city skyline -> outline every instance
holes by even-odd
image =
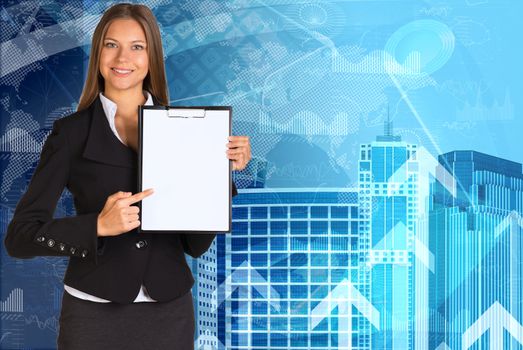
[[[234,199],[235,232],[217,237],[206,256],[187,260],[195,278],[193,293],[196,326],[195,349],[258,347],[268,349],[330,348],[435,350],[523,348],[521,297],[522,203],[520,178],[523,155],[519,146],[522,123],[523,51],[517,44],[523,2],[463,1],[317,1],[281,2],[164,0],[147,2],[158,22],[162,40],[170,106],[233,106],[232,135],[250,135],[253,157],[246,170],[232,173],[240,194]],[[26,190],[44,142],[54,121],[76,111],[86,77],[93,29],[111,2],[45,0],[27,1],[5,0],[2,4],[0,88],[0,165],[2,169],[0,226],[3,236],[19,199]],[[53,348],[56,344],[66,259],[45,257],[23,260],[10,258],[4,248],[0,255],[1,348]],[[55,217],[76,215],[72,195],[65,190],[55,209]]]
[[[254,188],[241,190],[233,205],[233,232],[222,237],[222,246],[229,248],[221,257],[224,262],[219,262],[217,250],[219,239],[215,240],[207,253],[199,259],[188,260],[196,280],[193,290],[197,327],[195,346],[202,349],[244,345],[248,348],[262,348],[274,342],[279,348],[309,346],[340,348],[339,340],[349,341],[353,349],[371,349],[373,343],[380,342],[383,349],[388,342],[390,348],[420,348],[419,343],[414,347],[416,335],[414,322],[408,329],[401,340],[396,337],[402,333],[394,330],[391,323],[386,334],[387,322],[382,318],[396,313],[386,312],[387,300],[382,298],[380,303],[373,302],[372,290],[377,287],[381,294],[389,288],[392,294],[407,298],[409,307],[404,309],[409,323],[414,321],[412,296],[415,286],[409,282],[412,276],[398,285],[407,290],[392,293],[396,284],[382,284],[383,272],[373,279],[370,273],[377,270],[378,265],[394,266],[395,260],[400,266],[408,266],[406,273],[414,267],[415,233],[414,216],[424,214],[415,212],[420,198],[411,199],[410,224],[407,218],[407,202],[402,202],[402,216],[395,219],[389,216],[381,217],[391,221],[384,226],[374,223],[368,213],[379,213],[386,203],[377,201],[374,196],[389,200],[405,197],[404,188],[416,194],[418,175],[417,159],[412,157],[418,150],[417,145],[410,145],[393,135],[392,125],[385,124],[384,135],[378,136],[374,142],[361,145],[359,187],[352,189],[284,189],[256,188],[262,179],[252,182]],[[300,277],[296,281],[293,295],[290,289],[282,290],[272,278],[273,271],[258,272],[260,266],[267,265],[262,270],[272,267],[272,258],[278,256],[275,271],[289,271],[282,283],[292,283],[291,269],[305,266],[305,270],[312,269],[312,253],[315,260],[326,271],[339,269],[337,260],[331,261],[333,251],[341,255],[339,261],[352,261],[352,273],[343,276],[349,279],[349,288],[355,287],[364,301],[380,315],[379,328],[365,316],[363,309],[349,317],[361,318],[359,322],[349,324],[357,324],[359,328],[350,330],[355,334],[347,336],[338,327],[347,323],[342,322],[343,314],[332,314],[323,310],[324,316],[328,321],[326,326],[316,324],[313,331],[303,317],[309,317],[322,299],[310,299],[322,282]],[[438,163],[447,170],[446,176],[455,173],[451,160],[452,155],[471,154],[482,161],[479,175],[458,176],[457,192],[454,196],[443,186],[444,181],[431,183],[431,195],[434,199],[428,213],[429,221],[436,202],[450,205],[451,212],[464,207],[471,198],[463,189],[473,181],[501,183],[508,181],[490,174],[486,169],[501,169],[521,182],[511,185],[523,188],[522,164],[472,151],[454,151],[438,156]],[[234,310],[241,310],[241,303],[260,303],[264,300],[270,303],[267,310],[274,310],[276,318],[253,310],[251,306],[235,317]],[[500,209],[503,217],[512,210],[521,213],[523,206],[523,194],[515,201],[509,201],[508,207]],[[353,224],[348,226],[335,219],[348,197],[352,197],[352,205],[347,208],[346,219]],[[349,245],[342,243],[343,249],[333,247],[333,238],[343,239],[344,235],[331,234],[340,229],[347,234],[352,234]],[[294,315],[290,297],[300,297],[300,289],[303,304],[310,308]],[[272,321],[279,332],[279,339],[265,337],[260,331],[271,329]],[[276,301],[286,303],[287,315],[282,318],[280,311],[270,304]],[[476,190],[475,205],[494,199]],[[314,337],[299,338],[293,327],[318,335]],[[401,152],[391,158],[378,158],[387,148],[391,150],[399,148],[390,155]],[[347,282],[341,276],[336,276],[336,283],[329,283],[330,290]],[[446,336],[437,340],[449,345],[462,344]],[[233,242],[241,238],[246,251],[235,250]],[[66,194],[57,206],[71,207],[70,198]],[[260,294],[256,288],[244,289],[250,284],[266,290]],[[402,171],[411,168],[417,169],[414,173],[400,175]],[[217,276],[221,273],[227,278],[218,284]],[[292,256],[305,253],[304,257],[294,261]],[[224,313],[219,324],[217,312],[221,309]],[[306,265],[292,265],[292,261],[306,262]],[[296,200],[297,196],[308,196],[309,200]],[[321,197],[330,197],[330,202],[322,202]],[[518,308],[515,316],[519,318],[523,313]],[[18,294],[23,296],[23,289],[15,288]],[[507,259],[501,252],[496,259]],[[220,273],[217,268],[220,264],[225,271]],[[425,331],[434,331],[432,323]],[[433,314],[435,309],[428,309],[424,312]],[[220,327],[226,329],[220,335],[218,331]],[[321,294],[325,299],[328,295],[322,290]],[[287,322],[284,328],[281,323],[284,318]],[[243,326],[247,328],[245,333],[240,332]],[[242,285],[235,278],[244,279]],[[396,162],[387,166],[387,160]],[[476,309],[476,318],[482,313]],[[372,158],[379,168],[373,167]],[[366,192],[372,188],[373,196]],[[234,279],[227,279],[231,274],[235,275]],[[252,333],[262,338],[252,338]],[[327,265],[321,262],[325,258]],[[280,298],[274,298],[275,292]],[[247,275],[238,272],[246,271]]]

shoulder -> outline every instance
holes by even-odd
[[[89,125],[92,117],[92,112],[90,107],[81,111],[78,111],[54,121],[53,127],[56,128],[68,130],[74,130],[72,129],[80,128],[86,125]]]
[[[71,145],[84,143],[89,133],[94,115],[97,111],[96,104],[101,102],[97,99],[86,109],[78,111],[54,121],[51,135],[56,134],[61,135],[67,139],[69,144]]]
[[[53,129],[62,129],[68,133],[88,133],[91,123],[93,118],[96,113],[104,113],[101,104],[99,97],[97,97],[88,107],[82,110],[78,111],[66,116],[56,120],[53,125]]]

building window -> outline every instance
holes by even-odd
[[[267,266],[267,254],[265,253],[251,253],[251,265],[256,267],[261,266]]]
[[[291,224],[291,234],[308,234],[308,222],[306,221],[292,221]]]
[[[270,210],[271,218],[276,219],[287,219],[288,217],[288,208],[286,207],[271,207]]]
[[[233,237],[231,238],[231,242],[232,250],[235,251],[247,251],[248,249],[248,238],[239,238]]]
[[[231,263],[232,267],[236,267],[241,265],[242,263],[248,259],[248,255],[246,254],[236,254],[232,253],[231,256]]]
[[[270,338],[270,346],[273,347],[287,347],[288,345],[287,340],[288,334],[286,333],[272,333],[271,331]],[[248,343],[243,343],[246,344]]]
[[[332,221],[331,224],[332,234],[341,234],[345,235],[348,234],[348,222],[346,221]]]
[[[310,256],[311,263],[309,264],[312,266],[328,266],[329,258],[329,257],[327,253],[322,254],[318,253],[311,253]]]
[[[248,223],[246,222],[233,222],[232,225],[232,231],[233,235],[247,235],[248,233]]]
[[[295,267],[304,266],[306,267],[308,264],[308,258],[307,254],[303,253],[295,253],[291,255],[291,261],[290,259],[291,265],[292,266],[297,266]]]
[[[286,269],[271,269],[270,272],[271,279],[271,283],[287,283],[288,281],[288,270]],[[280,286],[273,286],[275,288]],[[280,294],[280,298],[282,297]]]
[[[248,208],[246,207],[233,207],[232,210],[232,218],[236,220],[239,219],[248,219]]]
[[[315,206],[311,207],[311,218],[328,218],[328,207],[326,206]]]
[[[284,251],[288,249],[287,242],[287,238],[285,237],[272,237],[271,236],[270,241],[271,250],[280,251]]]
[[[291,218],[308,218],[308,207],[304,206],[298,206],[294,207],[291,207]]]
[[[348,207],[342,207],[335,206],[331,207],[331,218],[335,219],[339,218],[344,219],[344,218],[348,218]]]
[[[308,299],[307,290],[307,285],[292,285],[290,286],[291,290],[291,298],[294,299]]]
[[[308,329],[308,318],[302,317],[292,317],[291,320],[291,331],[307,331]]]
[[[266,221],[256,222],[258,221],[254,221],[250,223],[251,225],[251,234],[256,235],[265,235],[268,233],[267,228],[267,223]]]
[[[311,269],[310,272],[311,278],[311,282],[317,282],[315,283],[324,282],[328,282],[328,280],[329,274],[327,269]]]
[[[267,333],[253,333],[252,336],[252,345],[255,346],[267,346]]]
[[[281,254],[275,253],[277,254],[270,254],[270,260],[271,258],[270,265],[272,267],[287,267],[288,265],[288,254]]]
[[[271,317],[270,320],[270,327],[271,331],[278,330],[283,331],[287,331],[288,319],[284,317]]]
[[[271,221],[270,224],[271,231],[271,235],[278,234],[287,234],[288,226],[288,222],[286,221]]]
[[[305,251],[309,250],[308,243],[308,239],[306,236],[303,236],[299,237],[292,237],[291,240],[291,250],[296,251]]]
[[[268,247],[267,246],[267,238],[265,237],[251,237],[251,242],[250,249],[254,251],[266,251]]]
[[[328,221],[311,221],[311,235],[326,234],[328,234]]]
[[[268,212],[267,207],[251,207],[251,219],[267,219],[267,214]]]

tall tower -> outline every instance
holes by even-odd
[[[195,283],[192,289],[195,319],[195,350],[216,350],[220,349],[220,345],[218,335],[218,316],[216,308],[217,298],[215,291],[217,290],[217,243],[218,239],[216,238],[211,245],[207,252],[197,259],[186,257],[190,266],[194,277]]]
[[[359,192],[361,225],[360,251],[367,251],[366,258],[367,267],[359,271],[361,284],[371,285],[366,296],[380,313],[381,326],[379,331],[372,331],[371,348],[407,350],[413,348],[413,288],[414,284],[413,245],[416,227],[418,199],[418,169],[416,159],[416,145],[408,144],[402,141],[400,136],[393,135],[392,122],[387,118],[384,135],[378,136],[374,142],[360,145],[359,172]]]
[[[433,312],[431,328],[433,332],[430,348],[435,348],[444,342],[452,349],[468,349],[475,342],[473,349],[486,349],[492,344],[504,349],[521,349],[520,345],[508,333],[515,330],[512,325],[505,334],[492,331],[472,336],[467,331],[477,323],[489,327],[502,326],[508,314],[521,324],[523,320],[522,275],[523,227],[523,177],[521,164],[473,151],[454,151],[439,156],[439,162],[457,181],[457,195],[452,197],[437,181],[431,188],[431,202],[429,218],[430,248],[436,255],[435,273],[430,281],[430,305]],[[486,313],[489,309],[497,312]]]

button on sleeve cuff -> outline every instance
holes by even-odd
[[[38,247],[31,248],[27,247],[23,255],[30,256],[44,255],[59,256],[68,256],[93,261],[97,264],[97,250],[98,246],[97,227],[97,212],[91,214],[87,214],[51,220],[40,228],[33,241]]]

